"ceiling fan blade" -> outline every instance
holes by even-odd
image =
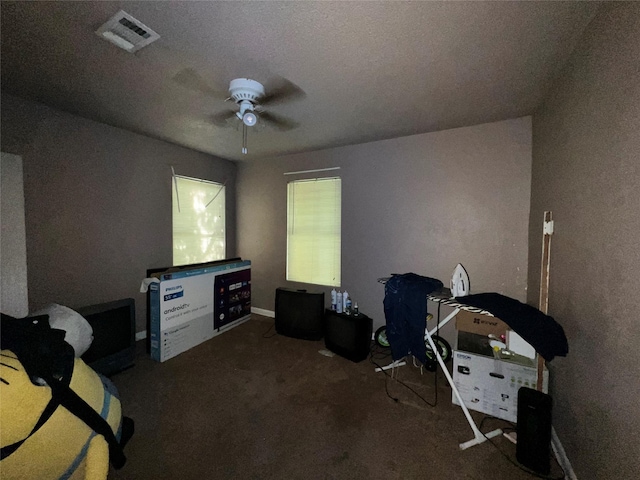
[[[199,92],[214,98],[224,98],[228,97],[228,93],[219,91],[210,86],[196,71],[190,68],[180,70],[173,78],[174,81],[181,86],[190,90]]]
[[[224,127],[229,126],[228,120],[232,118],[232,117],[236,117],[236,112],[233,110],[228,110],[214,114],[210,117],[213,124],[217,126]]]
[[[288,118],[271,113],[262,111],[264,112],[259,113],[259,117],[261,120],[282,131],[288,131],[299,127],[298,123]]]
[[[258,101],[262,105],[271,105],[279,103],[301,99],[305,97],[306,93],[298,86],[286,79],[280,77],[278,80],[269,82],[269,84],[265,89],[267,94]]]

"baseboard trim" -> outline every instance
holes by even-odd
[[[147,337],[147,331],[145,330],[138,332],[135,335],[135,339],[136,341],[140,341],[146,339]]]
[[[565,479],[572,480],[577,480],[577,477],[566,454],[566,453],[554,428],[552,426],[552,434],[551,445],[554,452],[555,456],[565,473]]]
[[[275,312],[270,310],[263,309],[255,307],[251,307],[251,312],[256,314],[261,315],[266,317],[275,318]]]

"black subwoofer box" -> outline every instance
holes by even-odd
[[[313,340],[320,340],[323,336],[324,292],[309,292],[305,290],[298,290],[283,288],[277,288],[275,296],[275,327],[278,334],[300,339]]]

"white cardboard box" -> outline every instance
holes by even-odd
[[[249,319],[251,306],[251,261],[238,261],[207,267],[182,270],[160,275],[160,283],[153,283],[149,286],[151,345],[151,356],[154,360],[163,362]]]
[[[521,365],[507,361],[457,350],[454,350],[453,380],[467,408],[515,423],[517,419],[517,394],[520,387],[536,388],[537,378],[536,368]],[[543,373],[543,392],[548,392],[548,371],[545,366]],[[452,391],[452,403],[459,405],[457,398]]]

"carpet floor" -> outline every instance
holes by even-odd
[[[128,460],[124,468],[110,471],[109,479],[467,479],[521,479],[535,478],[515,466],[515,446],[502,436],[461,452],[458,445],[474,437],[461,409],[451,403],[451,390],[444,377],[409,366],[395,369],[395,378],[375,371],[370,359],[355,363],[338,356],[327,356],[323,341],[307,341],[276,335],[272,319],[253,314],[250,320],[164,363],[151,361],[141,344],[135,367],[111,377],[121,394],[124,414],[134,419],[136,432],[124,450]],[[501,420],[489,419],[484,422],[483,431],[512,426]],[[389,353],[381,350],[373,356],[380,365],[390,363]],[[552,462],[552,477],[561,477],[560,469]],[[484,415],[471,412],[478,425]]]

